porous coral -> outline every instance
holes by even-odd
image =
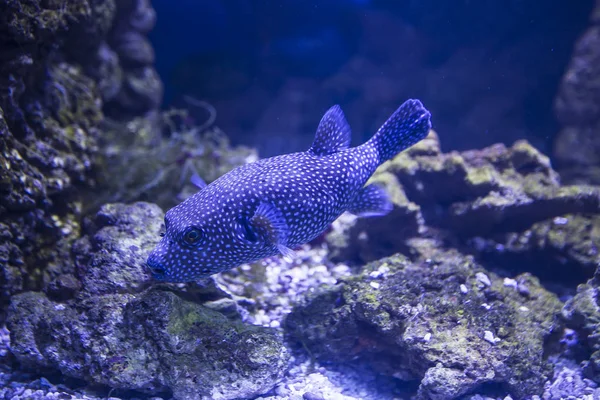
[[[2,153],[2,186],[0,204],[0,218],[5,234],[0,245],[5,256],[0,278],[0,304],[5,303],[10,295],[26,289],[39,288],[43,282],[49,283],[67,267],[62,261],[67,259],[70,246],[80,231],[81,204],[78,190],[91,184],[91,173],[93,155],[97,150],[95,139],[98,134],[97,126],[102,116],[99,100],[91,80],[81,73],[80,69],[65,63],[58,63],[47,67],[42,85],[26,91],[20,90],[16,79],[4,98],[7,107],[4,115],[0,114],[2,134],[0,138]]]
[[[0,3],[0,46],[2,50],[0,66],[0,134],[2,186],[0,190],[0,251],[2,262],[0,279],[0,317],[10,295],[25,290],[55,287],[62,276],[71,274],[74,267],[68,263],[71,244],[79,236],[84,194],[94,186],[94,169],[98,148],[96,144],[106,108],[105,102],[114,98],[122,91],[123,63],[106,42],[117,26],[127,26],[141,34],[152,28],[154,19],[149,2],[119,2],[119,10],[114,0],[41,1],[37,0],[15,1],[11,0]],[[153,99],[150,106],[129,110],[129,116],[149,111],[160,103],[160,88],[148,95]]]

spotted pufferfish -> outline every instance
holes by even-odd
[[[165,216],[165,231],[161,240],[149,255],[147,262],[153,277],[159,281],[184,282],[204,279],[211,275],[248,263],[279,254],[290,257],[294,254],[293,249],[316,238],[336,219],[346,211],[359,216],[383,216],[392,210],[392,204],[384,188],[376,184],[365,185],[379,165],[426,137],[431,127],[431,115],[419,100],[410,99],[403,103],[367,142],[359,146],[350,148],[350,128],[340,107],[335,105],[326,112],[319,123],[313,143],[309,150],[267,158],[238,167],[206,186],[197,176],[194,183],[202,188],[196,193],[168,211]]]

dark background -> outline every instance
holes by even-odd
[[[262,157],[306,149],[312,141],[315,129],[324,111],[336,102],[342,106],[353,130],[353,145],[366,140],[398,105],[409,97],[420,98],[432,112],[434,127],[440,136],[444,150],[480,148],[498,142],[509,144],[524,137],[546,153],[550,152],[554,136],[558,129],[552,107],[558,85],[568,63],[575,40],[585,28],[594,1],[458,0],[386,0],[374,1],[311,0],[152,0],[159,19],[150,36],[157,54],[157,68],[165,84],[165,106],[188,107],[199,124],[207,118],[206,110],[191,106],[183,100],[185,95],[210,102],[217,110],[217,123],[235,143],[256,146]]]

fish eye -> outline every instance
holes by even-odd
[[[203,238],[203,233],[200,229],[193,227],[187,229],[184,233],[182,237],[183,241],[186,245],[193,246],[195,246],[199,244]]]

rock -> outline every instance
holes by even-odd
[[[161,104],[163,95],[163,84],[154,67],[155,57],[154,50],[146,35],[155,26],[156,14],[148,0],[126,0],[117,2],[117,7],[114,26],[108,37],[108,43],[118,56],[120,66],[122,70],[121,83],[118,87],[119,91],[108,99],[106,103],[106,111],[109,116],[118,119],[126,120],[158,110]]]
[[[87,210],[84,200],[93,189],[98,152],[97,142],[108,103],[123,93],[134,93],[133,99],[139,103],[128,110],[128,117],[157,108],[161,101],[162,84],[152,69],[153,56],[144,35],[154,24],[154,12],[147,1],[132,1],[124,12],[113,0],[75,0],[67,2],[31,0],[20,1],[8,0],[0,4],[0,46],[3,50],[0,65],[0,249],[0,323],[3,319],[5,307],[11,295],[27,290],[45,290],[52,298],[71,297],[79,288],[74,280],[75,268],[69,254],[74,242],[81,234],[80,219]],[[130,67],[124,68],[117,54],[107,43],[124,24],[134,31],[137,42],[145,44],[142,70]],[[153,84],[141,89],[141,84]]]
[[[530,265],[528,271],[534,273],[538,278],[553,280],[574,287],[592,277],[596,268],[600,263],[600,250],[595,238],[600,237],[600,215],[586,215],[569,214],[553,218],[533,224],[530,228],[524,231],[473,238],[470,243],[478,252],[480,257],[484,262],[499,266],[509,271],[519,271],[523,265]]]
[[[557,167],[564,182],[572,184],[600,184],[600,145],[598,141],[596,133],[600,128],[600,121],[586,126],[567,126],[563,127],[556,137],[554,144],[554,155],[557,161]]]
[[[81,288],[81,283],[76,277],[71,274],[61,274],[54,280],[49,283],[45,289],[45,293],[51,298],[58,301],[64,301],[73,298],[78,293]]]
[[[598,17],[600,9],[597,4],[591,19],[592,24],[577,41],[568,67],[564,74],[556,97],[554,106],[557,117],[563,127],[556,137],[554,145],[554,152],[561,175],[569,182],[575,182],[600,184],[600,140],[597,134],[600,118],[600,27]]]
[[[591,381],[582,376],[580,368],[574,363],[568,364],[558,361],[553,380],[546,385],[542,399],[547,400],[572,399],[593,400],[600,397],[600,389]]]
[[[585,284],[580,285],[577,289],[577,294],[565,304],[562,314],[566,321],[567,326],[577,332],[577,338],[582,341],[582,345],[587,349],[588,357],[584,364],[584,368],[587,375],[595,381],[600,383],[600,304],[597,302],[600,295],[597,279],[594,279]]]
[[[2,38],[8,43],[11,38],[23,45],[32,45],[41,47],[43,43],[47,43],[51,40],[64,39],[70,28],[74,25],[87,19],[90,15],[89,0],[76,0],[64,5],[35,0],[16,1],[8,0],[2,6],[2,15],[0,22],[8,34]],[[96,23],[97,21],[92,19],[87,22]]]
[[[47,67],[45,84],[45,96],[39,97],[21,87],[22,82],[15,78],[11,81],[10,96],[3,99],[9,103],[6,108],[0,110],[0,165],[0,218],[2,222],[0,248],[5,260],[0,271],[0,310],[11,295],[27,289],[38,289],[61,274],[73,272],[73,267],[67,263],[70,246],[80,233],[81,201],[81,192],[92,185],[92,161],[97,151],[96,138],[99,133],[98,125],[102,115],[99,99],[92,89],[94,81],[82,74],[80,69],[65,63],[59,63]]]
[[[574,49],[572,59],[564,76],[555,101],[556,114],[562,124],[576,126],[598,121],[600,114],[600,69],[599,65],[600,53],[598,46],[600,42],[600,26],[592,25],[579,39]]]
[[[488,234],[494,232],[518,231],[529,227],[536,222],[570,213],[600,213],[600,188],[592,186],[561,186],[558,175],[551,167],[549,159],[525,141],[517,141],[510,149],[500,144],[480,150],[444,153],[424,152],[419,146],[400,154],[384,168],[397,176],[408,198],[419,205],[427,224],[450,230],[463,237]]]
[[[121,293],[136,293],[151,283],[151,278],[145,265],[147,255],[157,243],[160,232],[164,229],[162,219],[164,215],[161,209],[153,204],[140,202],[131,207],[123,204],[107,204],[100,209],[95,218],[95,226],[97,231],[78,240],[74,245],[73,252],[83,289],[88,295],[95,295]]]
[[[271,329],[246,325],[239,321],[233,322],[221,314],[197,304],[183,300],[172,292],[153,290],[139,296],[125,295],[106,295],[81,299],[77,303],[59,304],[49,301],[43,294],[30,292],[15,296],[9,311],[8,325],[11,332],[12,351],[21,364],[34,368],[46,367],[60,370],[65,375],[82,379],[94,384],[102,384],[121,389],[137,390],[151,394],[172,390],[174,399],[230,399],[251,398],[267,391],[281,378],[287,365],[288,355],[278,334]]]
[[[27,368],[57,370],[66,376],[119,389],[139,391],[154,395],[172,391],[174,399],[241,399],[252,398],[268,391],[276,385],[286,371],[289,357],[280,333],[274,329],[244,324],[229,304],[226,315],[219,312],[227,302],[219,299],[225,295],[212,285],[196,292],[192,286],[182,291],[175,285],[155,286],[147,290],[149,279],[143,265],[148,252],[156,243],[162,228],[163,213],[155,204],[135,203],[131,205],[106,204],[86,229],[90,232],[76,243],[73,250],[80,286],[64,281],[64,276],[46,290],[53,298],[39,292],[27,292],[13,296],[7,314],[7,323],[11,336],[11,350],[18,363]],[[72,286],[73,296],[56,296],[60,284]],[[210,300],[209,307],[200,303]]]
[[[143,34],[133,31],[128,31],[121,35],[115,49],[120,58],[126,65],[141,66],[153,64],[155,60],[155,56],[154,51],[148,39]]]
[[[97,49],[104,44],[107,36],[113,27],[116,14],[116,0],[87,0],[83,6],[89,7],[85,11],[85,17],[80,19],[70,27],[68,36],[65,41],[63,51],[68,55],[71,60],[75,61],[83,66],[89,66],[93,68],[92,64],[93,60],[92,56]]]
[[[124,1],[120,2],[120,6],[124,8],[128,8],[130,11],[128,22],[132,29],[142,33],[147,33],[152,30],[156,22],[156,13],[151,4],[150,0],[135,0],[131,1]]]
[[[427,256],[414,263],[399,255],[377,261],[367,265],[362,273],[337,285],[323,287],[290,314],[285,325],[292,341],[302,343],[312,355],[323,361],[342,363],[357,360],[366,363],[381,373],[404,380],[420,382],[419,399],[453,400],[487,383],[502,384],[517,400],[540,392],[552,371],[545,358],[545,343],[556,327],[556,317],[560,312],[561,304],[555,296],[542,288],[537,279],[528,274],[518,275],[517,280],[522,287],[527,287],[529,294],[522,294],[514,287],[506,287],[495,274],[485,271],[470,258],[453,251],[442,251],[424,245],[420,251]],[[483,284],[477,273],[485,274],[491,285]],[[494,337],[493,344],[486,340],[486,331]],[[461,284],[469,288],[466,293],[460,290]]]
[[[465,245],[487,262],[508,266],[511,271],[519,272],[528,271],[558,280],[567,275],[573,287],[591,277],[600,256],[594,240],[600,228],[600,187],[587,185],[569,186],[561,185],[558,174],[552,169],[548,158],[524,141],[519,141],[509,148],[499,144],[481,150],[441,153],[436,133],[432,131],[426,139],[384,164],[371,179],[385,184],[394,204],[394,209],[387,218],[358,219],[347,217],[337,222],[326,238],[333,260],[355,262],[370,261],[399,252],[405,253],[410,250],[410,239],[417,237],[434,237],[454,247]]]
[[[86,74],[94,78],[101,95],[104,102],[110,102],[120,92],[123,82],[123,70],[119,62],[119,58],[115,52],[106,43],[102,43],[95,52],[90,57],[90,62],[85,67]]]

